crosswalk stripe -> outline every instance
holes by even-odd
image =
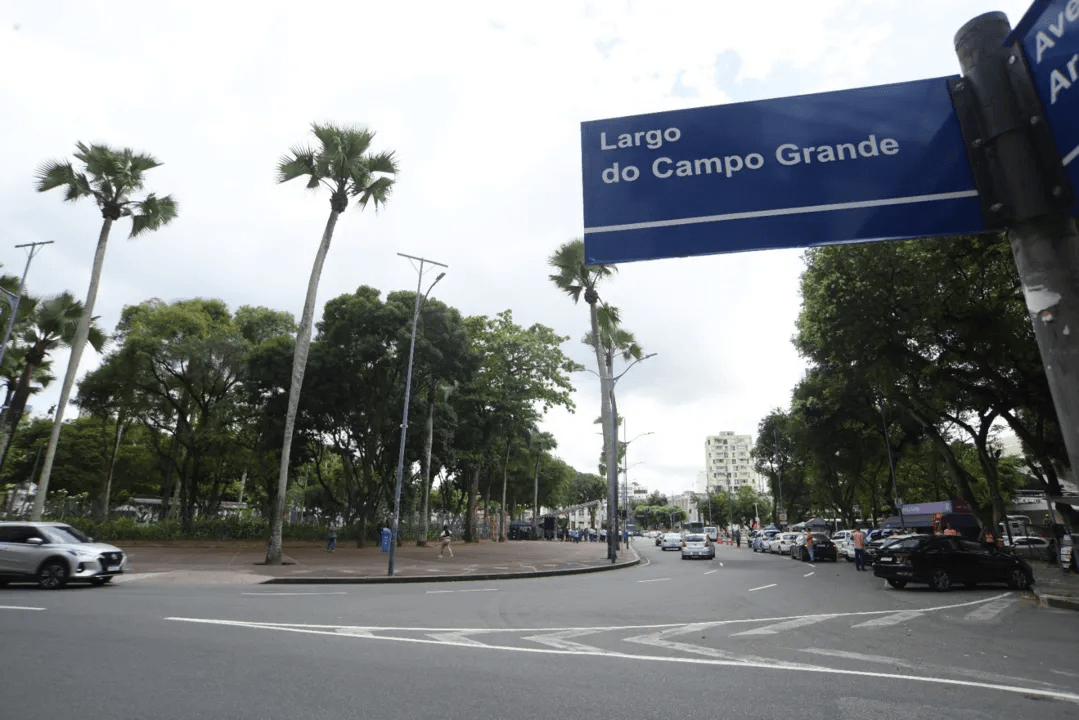
[[[891,626],[906,622],[924,615],[924,613],[916,611],[900,611],[900,612],[860,623],[851,626],[852,628],[874,628]]]
[[[966,621],[985,622],[990,621],[1010,606],[1017,601],[1018,597],[1010,597],[1002,598],[986,604],[968,613],[964,618]]]
[[[813,624],[836,617],[835,615],[823,615],[819,616],[796,618],[791,620],[733,634],[729,637],[764,635],[770,635]]]

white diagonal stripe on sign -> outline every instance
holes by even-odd
[[[816,616],[799,618],[759,628],[732,634],[730,637],[776,634],[789,630],[813,624],[836,617],[835,615],[822,615]]]
[[[893,626],[922,616],[925,613],[917,611],[901,611],[894,614],[874,619],[853,625],[852,628],[869,628]]]
[[[999,599],[981,606],[965,615],[964,619],[970,621],[983,622],[992,620],[1019,599],[1014,596]]]
[[[527,636],[522,639],[529,640],[556,648],[566,650],[588,651],[590,652],[597,651],[597,648],[574,642],[566,639],[572,637],[577,637],[592,634],[597,631],[591,630],[566,630],[548,634]]]

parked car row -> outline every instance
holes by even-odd
[[[839,556],[838,550],[835,543],[824,532],[784,532],[767,530],[761,531],[751,538],[751,548],[754,552],[787,555],[792,559],[806,561],[810,560],[811,551],[807,544],[807,535],[812,535],[812,555],[814,560],[828,560],[837,561]]]
[[[871,567],[875,577],[882,578],[893,587],[899,589],[910,583],[923,583],[939,591],[946,591],[959,584],[969,587],[987,583],[1003,583],[1014,589],[1024,590],[1034,584],[1033,570],[1021,554],[1033,557],[1045,557],[1049,541],[1036,542],[1034,538],[1013,538],[1011,547],[1015,552],[1007,551],[989,543],[977,543],[959,537],[911,533],[905,534],[893,529],[871,531],[865,537],[866,564]],[[788,554],[792,559],[809,560],[805,534],[776,531],[760,531],[752,539],[752,549],[757,553]],[[828,559],[836,561],[842,556],[852,560],[854,556],[852,531],[840,531],[829,537],[824,533],[813,532],[814,560]],[[1079,533],[1065,537],[1061,545],[1061,558],[1066,567],[1079,567]]]

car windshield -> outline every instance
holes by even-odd
[[[928,538],[925,536],[917,536],[913,537],[904,538],[888,544],[888,549],[893,550],[912,550],[922,547],[927,542]]]
[[[74,528],[70,526],[44,526],[39,529],[44,533],[51,543],[59,544],[88,543],[90,539]]]
[[[689,535],[684,539],[688,542],[705,542],[705,537],[702,535]]]

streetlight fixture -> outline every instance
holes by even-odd
[[[617,428],[614,422],[613,410],[616,406],[614,393],[617,382],[639,362],[655,356],[659,353],[650,353],[634,360],[617,376],[610,378],[607,386],[608,398],[611,404],[612,412],[610,432],[612,444],[606,452],[612,452],[612,458],[615,462],[613,478],[610,474],[612,469],[608,467],[608,556],[613,564],[617,559],[617,522],[618,504],[617,471],[618,447]]]
[[[55,241],[44,241],[42,242],[34,242],[16,245],[15,248],[29,248],[25,269],[16,292],[11,293],[1,287],[2,299],[9,304],[11,311],[0,346],[0,364],[2,364],[16,317],[31,262],[40,247],[53,243]]]
[[[402,487],[411,386],[415,341],[421,302],[421,292],[425,263],[448,269],[447,265],[424,258],[398,253],[398,255],[420,263],[418,270],[418,277],[406,379],[406,384],[400,436],[394,505],[388,563],[388,576],[394,576],[396,548],[399,528],[400,502]],[[434,286],[446,275],[441,271],[422,296],[422,301],[426,300]]]

